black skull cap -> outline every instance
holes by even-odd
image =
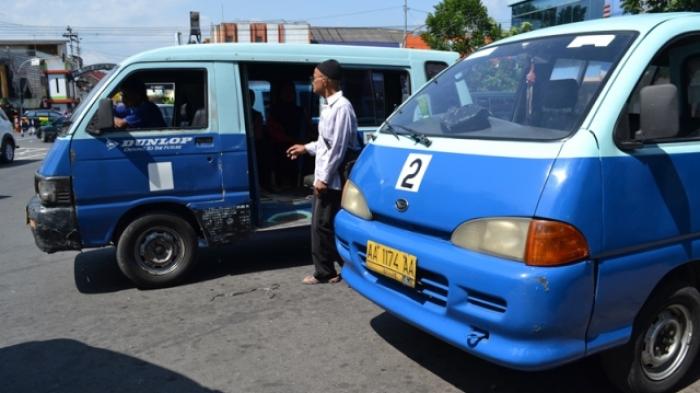
[[[318,64],[316,68],[324,75],[328,78],[332,80],[340,80],[342,76],[342,67],[337,61],[333,59],[329,59]]]

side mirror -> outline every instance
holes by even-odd
[[[111,99],[107,98],[99,99],[98,105],[98,109],[87,128],[88,133],[95,135],[101,135],[103,130],[114,128],[114,119],[113,108]]]
[[[635,133],[635,141],[641,141],[668,138],[677,136],[679,131],[679,118],[678,95],[676,86],[672,84],[661,84],[657,85],[647,86],[641,89],[640,96],[640,130]]]

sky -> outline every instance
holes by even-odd
[[[69,24],[81,39],[81,54],[86,64],[106,62],[116,63],[133,54],[146,50],[176,44],[175,35],[178,30],[187,35],[189,27],[189,11],[199,11],[203,38],[208,37],[209,27],[222,21],[298,21],[307,22],[313,26],[382,27],[404,28],[403,0],[376,1],[372,0],[330,1],[310,0],[263,0],[253,1],[231,0],[124,0],[120,1],[68,0],[23,0],[19,1],[9,1],[0,8],[0,36],[8,38],[60,38]],[[409,31],[423,26],[428,13],[433,11],[439,0],[408,0],[408,19]],[[491,16],[505,27],[510,26],[510,9],[507,5],[507,0],[481,0],[487,7]]]

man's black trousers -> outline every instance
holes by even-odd
[[[311,241],[312,260],[315,266],[315,271],[314,276],[319,280],[324,281],[337,276],[334,263],[336,261],[342,265],[342,260],[337,251],[335,243],[334,218],[340,208],[341,198],[341,190],[327,189],[319,195],[314,195],[312,210]]]

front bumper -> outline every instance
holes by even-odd
[[[362,220],[342,210],[336,217],[336,244],[340,254],[346,262],[341,275],[352,288],[391,313],[421,329],[472,354],[504,366],[524,370],[538,370],[550,368],[583,357],[586,353],[586,332],[594,296],[594,272],[592,263],[587,261],[556,268],[531,267],[521,263],[469,251],[455,246],[446,239],[413,232],[380,222]],[[366,240],[372,240],[417,256],[417,286],[413,289],[368,270],[365,265]]]
[[[72,207],[46,207],[42,205],[38,197],[34,196],[30,200],[26,208],[27,225],[29,224],[37,246],[44,252],[51,253],[58,251],[73,250],[81,250],[81,242],[74,210]]]

